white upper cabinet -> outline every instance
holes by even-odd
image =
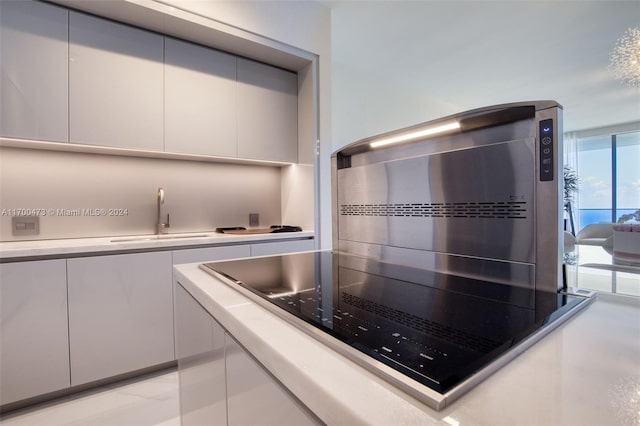
[[[163,50],[164,38],[156,34],[80,13],[70,12],[69,17],[69,125],[70,141],[75,143],[159,151],[163,151]]]
[[[1,73],[0,96],[0,136],[52,141],[130,149],[297,163],[299,159],[298,146],[298,77],[296,73],[195,44],[42,2],[0,0],[0,63]],[[302,161],[309,162],[309,149],[301,149]],[[302,131],[310,126],[303,119]]]
[[[68,142],[67,96],[68,92],[67,55],[68,48],[67,29],[67,10],[45,3],[29,1],[0,1],[0,136],[31,139]]]
[[[165,49],[165,151],[172,152],[233,157],[237,156],[236,143],[236,56],[182,41],[166,38]]]
[[[237,81],[238,85],[238,156],[242,158],[294,162],[298,162],[297,121],[297,74],[260,63],[238,57]]]

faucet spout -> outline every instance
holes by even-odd
[[[165,224],[162,220],[162,204],[164,204],[165,198],[165,193],[163,188],[158,188],[157,193],[157,212],[156,233],[159,235],[168,233],[168,228],[170,227],[169,218],[169,214],[167,214],[167,220]]]

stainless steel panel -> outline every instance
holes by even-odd
[[[530,178],[535,172],[534,139],[527,139],[487,146],[347,168],[338,171],[338,224],[339,240],[343,240],[425,250],[495,259],[502,259],[530,263],[534,261],[533,240],[534,183]]]
[[[553,119],[555,139],[553,146],[553,160],[554,180],[546,182],[540,181],[539,159],[540,135],[537,136],[536,161],[536,171],[533,179],[536,183],[536,198],[537,202],[535,214],[536,220],[536,287],[539,291],[556,293],[562,286],[563,238],[563,219],[564,209],[563,198],[563,153],[562,114],[556,109],[549,109],[536,112],[536,123],[542,120]]]
[[[463,256],[458,256],[421,250],[399,248],[379,245],[372,245],[341,241],[339,252],[351,253],[357,256],[343,261],[343,266],[349,265],[357,270],[377,273],[361,263],[354,266],[355,259],[362,259],[361,262],[374,261],[379,261],[391,266],[407,266],[413,268],[420,273],[410,277],[393,275],[387,268],[385,275],[401,280],[405,280],[443,290],[448,290],[486,298],[496,298],[500,294],[500,301],[524,307],[535,308],[534,279],[534,266],[530,264],[504,261],[495,261]],[[474,280],[490,281],[496,284],[503,284],[502,288],[482,286],[461,285],[457,277],[468,278]],[[453,279],[437,279],[441,274],[445,274]]]

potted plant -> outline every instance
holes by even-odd
[[[567,213],[569,218],[571,228],[571,232],[575,237],[575,229],[573,217],[572,207],[573,195],[577,192],[579,183],[579,179],[575,172],[570,166],[564,165],[563,171],[564,183],[563,195],[564,203],[564,209]],[[565,220],[565,230],[566,228],[566,218]]]

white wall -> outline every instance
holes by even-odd
[[[456,111],[457,106],[414,90],[407,90],[406,85],[400,85],[393,81],[382,76],[362,72],[358,69],[349,64],[334,62],[332,68],[333,76],[332,80],[333,86],[333,150],[363,138],[419,123],[443,115],[448,111]]]
[[[281,188],[282,224],[287,225],[301,226],[304,229],[314,229],[314,213],[315,206],[313,193],[315,173],[313,165],[295,164],[281,168],[282,183]]]
[[[564,106],[564,130],[571,131],[639,120],[638,91],[615,80],[608,68],[610,51],[627,28],[640,26],[640,1],[533,1],[336,1],[332,8],[332,32],[333,86],[332,101],[334,149],[359,139],[474,108],[508,102],[544,99],[556,100]]]

